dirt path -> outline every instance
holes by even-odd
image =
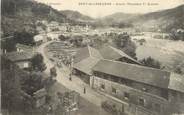
[[[72,76],[72,81],[69,80],[69,75],[70,71],[66,66],[62,66],[64,67],[60,69],[61,68],[56,67],[57,71],[57,81],[63,85],[67,88],[71,90],[75,90],[76,92],[80,93],[81,96],[90,102],[98,106],[101,106],[101,102],[105,100],[107,100],[107,98],[102,95],[101,95],[93,90],[94,89],[91,89],[89,85],[86,84],[81,80],[77,77],[76,76]],[[50,41],[45,43],[44,43],[37,48],[37,52],[41,53],[42,54],[44,58],[44,62],[46,63],[47,69],[46,68],[45,73],[49,74],[50,70],[54,65],[54,63],[49,60],[44,51],[45,51],[44,48],[49,44],[53,42],[54,41]],[[84,87],[86,88],[86,94],[83,93]]]

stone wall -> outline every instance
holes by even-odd
[[[98,77],[92,76],[90,82],[91,80],[91,87],[98,91],[103,92],[117,98],[130,104],[129,109],[126,109],[126,113],[136,114],[139,115],[143,115],[143,113],[151,115],[163,115],[163,113],[165,114],[166,109],[168,105],[168,101],[166,99],[153,94],[147,93],[140,90],[123,85],[118,83],[107,80]]]

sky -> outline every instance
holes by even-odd
[[[184,0],[34,0],[49,5],[58,10],[71,10],[78,11],[83,14],[87,15],[94,18],[98,18],[102,17],[115,13],[119,12],[128,13],[145,13],[157,11],[167,9],[173,8],[180,5],[184,4]],[[98,5],[101,4],[103,5]]]

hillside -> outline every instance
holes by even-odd
[[[153,27],[155,29],[159,29],[163,31],[169,32],[174,28],[178,29],[179,28],[184,28],[184,5],[180,5],[182,6],[179,6],[175,8],[161,11],[149,13],[139,16],[134,19],[132,19],[132,20],[134,24],[135,25],[139,27],[142,27],[144,29],[148,29]]]
[[[131,22],[129,20],[134,18],[138,16],[138,14],[130,14],[120,12],[116,13],[115,13],[104,17],[96,21],[100,21],[103,22],[104,25],[109,25],[114,26],[112,25],[116,26],[114,25],[127,24],[131,24]]]
[[[34,33],[35,29],[35,24],[36,20],[58,21],[59,22],[70,21],[70,20],[66,18],[66,16],[62,14],[58,11],[48,6],[34,1],[26,0],[3,0],[1,1],[2,3],[2,30],[1,30],[4,34],[4,36],[6,36],[15,32],[16,31],[20,31],[24,30],[29,31]]]
[[[149,13],[145,14],[133,14],[117,13],[107,16],[99,20],[105,24],[117,24],[115,25],[122,24],[132,24],[133,26],[143,30],[152,30],[154,31],[159,29],[167,32],[172,30],[172,28],[184,28],[184,9],[184,5],[182,5],[175,8],[165,10],[154,12]]]
[[[84,15],[77,11],[68,10],[59,11],[62,12],[60,13],[64,15],[69,19],[81,22],[89,22],[93,21],[93,18],[92,18],[88,16]]]
[[[175,8],[166,10],[159,11],[145,14],[135,14],[117,13],[98,19],[94,19],[88,16],[82,14],[77,11],[73,11],[69,10],[58,11],[52,8],[51,7],[41,3],[39,3],[33,0],[2,0],[2,25],[1,36],[7,36],[10,34],[12,34],[17,31],[21,31],[25,30],[31,32],[31,33],[35,33],[35,24],[36,20],[42,20],[62,22],[67,22],[75,24],[84,23],[92,24],[95,26],[109,26],[122,28],[127,27],[134,27],[144,31],[145,30],[157,31],[158,30],[169,32],[174,28],[178,29],[179,28],[184,28],[184,5],[179,6]]]

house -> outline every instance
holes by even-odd
[[[62,34],[58,33],[47,33],[47,38],[50,38],[52,40],[58,40],[60,35]]]
[[[98,60],[99,62],[101,58],[102,60],[102,57],[98,51],[97,49],[96,51],[96,49],[89,46],[86,47],[81,49],[76,53],[76,54],[74,58],[73,67],[73,73],[78,76],[85,82],[89,84],[90,80],[90,76],[92,75],[92,71],[91,71],[93,66],[97,64]]]
[[[85,81],[85,82],[89,84],[90,80],[90,76],[92,75],[92,70],[93,66],[95,66],[100,60],[105,59],[113,60],[122,61],[127,63],[140,64],[140,63],[123,52],[122,51],[111,46],[106,46],[99,50],[96,49],[88,45],[88,46],[83,48],[78,51],[74,57],[73,72],[75,74]]]
[[[19,68],[23,69],[27,69],[31,68],[31,60],[33,56],[32,52],[9,52],[11,53],[7,53],[6,52],[5,57],[14,63],[19,66]]]
[[[90,78],[90,86],[97,91],[109,97],[109,100],[112,105],[120,111],[129,115],[169,115],[173,113],[184,113],[184,77],[180,75],[173,73],[152,68],[145,67],[143,66],[116,61],[108,60],[100,60],[92,69],[93,74]]]
[[[34,42],[36,46],[40,45],[44,42],[46,41],[47,36],[45,34],[42,34],[34,36],[33,40],[34,38]]]
[[[48,25],[47,23],[47,32],[56,31],[54,30],[58,31],[59,29],[59,23],[55,21],[51,21]]]
[[[34,100],[34,104],[36,108],[38,108],[42,106],[46,103],[46,96],[47,92],[46,92],[45,88],[43,88],[39,90],[35,92],[34,92],[33,96]]]
[[[69,23],[61,23],[59,24],[59,28],[62,32],[66,32],[68,28],[70,25]]]
[[[18,52],[33,52],[34,48],[30,46],[22,44],[17,43],[16,46],[17,53]]]
[[[65,111],[68,111],[77,110],[79,107],[80,94],[78,92],[72,91],[68,91],[70,92],[66,92],[62,94],[62,100],[61,100],[63,104]]]
[[[121,50],[118,49],[114,47],[109,45],[106,45],[101,48],[99,50],[100,53],[104,59],[113,60],[125,62],[135,64],[141,64],[139,62],[128,55]]]
[[[179,33],[184,33],[184,29],[177,29],[176,32]]]

